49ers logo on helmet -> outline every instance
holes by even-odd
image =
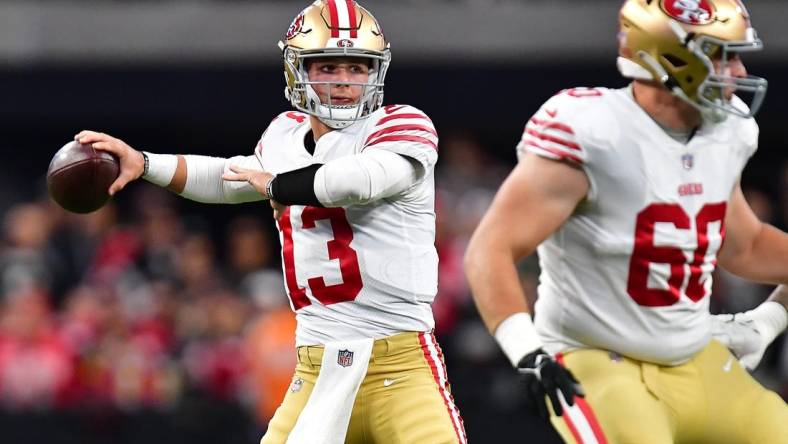
[[[693,25],[703,25],[711,23],[714,18],[714,6],[707,0],[662,0],[661,4],[664,11],[676,20]]]
[[[304,12],[302,11],[293,21],[288,29],[286,36],[286,39],[289,40],[295,37],[302,29],[304,22]]]

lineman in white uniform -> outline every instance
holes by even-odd
[[[299,362],[290,388],[269,426],[262,443],[466,443],[463,423],[450,392],[441,351],[432,333],[434,323],[430,305],[437,291],[437,256],[435,248],[434,169],[438,154],[438,136],[430,119],[422,111],[407,105],[382,106],[384,81],[390,58],[388,44],[375,17],[352,0],[317,0],[294,19],[281,46],[287,84],[286,96],[297,111],[284,112],[273,120],[256,146],[254,154],[227,159],[186,155],[161,155],[136,151],[115,137],[84,130],[75,139],[114,154],[121,159],[121,177],[109,188],[112,194],[139,176],[190,199],[213,203],[235,203],[271,199],[280,234],[285,282],[298,323],[296,342]]]
[[[589,190],[578,211],[537,247],[542,270],[537,304],[536,328],[548,352],[554,354],[564,350],[589,346],[615,351],[632,358],[668,365],[685,362],[708,344],[712,332],[708,320],[711,277],[722,241],[727,203],[745,164],[756,149],[758,130],[754,120],[732,117],[716,125],[699,128],[687,143],[672,139],[635,101],[630,89],[578,88],[564,91],[547,101],[528,123],[518,150],[521,158],[529,153],[556,160],[566,159],[575,163],[588,176]],[[654,333],[659,333],[660,341],[654,341]],[[552,118],[547,111],[557,110]]]
[[[747,279],[778,284],[788,284],[788,234],[759,221],[744,199],[739,183],[740,173],[757,148],[758,128],[753,117],[766,91],[766,80],[748,76],[738,54],[762,47],[739,0],[627,0],[621,10],[619,70],[635,82],[625,89],[573,88],[550,98],[528,122],[518,150],[521,160],[501,189],[470,242],[465,268],[482,318],[523,378],[526,399],[553,424],[567,443],[788,443],[788,409],[780,397],[759,385],[736,360],[750,366],[757,363],[766,345],[787,326],[788,290],[780,285],[770,300],[749,313],[714,318],[708,312],[712,273],[717,263]],[[537,250],[542,268],[533,323],[517,278],[515,262]],[[749,107],[733,93],[753,94]],[[737,355],[712,338],[713,334]]]

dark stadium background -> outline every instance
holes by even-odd
[[[388,2],[361,2],[377,15],[393,44],[394,59],[386,81],[386,103],[410,103],[429,113],[441,136],[438,189],[443,265],[438,300],[444,299],[437,331],[443,347],[455,398],[463,415],[470,443],[555,442],[551,431],[526,413],[518,398],[516,377],[481,326],[457,267],[463,244],[501,179],[515,162],[514,150],[525,122],[541,103],[561,89],[576,86],[624,86],[615,69],[615,30],[607,25],[613,24],[619,1],[593,2],[613,18],[600,27],[584,24],[608,43],[588,52],[573,25],[584,20],[577,1],[542,2],[456,1],[402,2],[414,14],[434,14],[434,26],[461,27],[457,22],[441,22],[440,10],[451,9],[479,27],[466,30],[467,52],[454,47],[425,54],[412,42],[418,39],[387,20],[396,15]],[[38,208],[51,225],[40,251],[62,249],[62,233],[77,230],[81,219],[69,218],[47,203],[44,176],[51,155],[80,129],[96,129],[120,137],[136,148],[159,152],[228,156],[249,154],[271,118],[289,107],[282,95],[283,77],[272,41],[259,41],[260,56],[252,50],[214,60],[198,51],[179,57],[176,50],[147,58],[143,52],[107,56],[98,49],[93,56],[89,48],[103,37],[101,32],[84,38],[85,54],[68,47],[25,56],[25,34],[20,32],[10,44],[0,45],[0,213],[4,221],[3,243],[0,247],[0,274],[14,268],[17,247],[10,235],[11,215],[27,204]],[[200,385],[176,363],[183,384],[176,397],[165,404],[143,402],[120,405],[111,399],[24,402],[9,394],[3,378],[4,362],[0,353],[0,443],[229,443],[256,442],[264,428],[242,386],[229,394]],[[783,229],[788,228],[788,158],[784,142],[788,136],[788,50],[781,39],[772,54],[744,59],[750,72],[770,79],[769,92],[758,119],[761,127],[760,149],[745,171],[742,184],[762,216]],[[229,253],[228,230],[237,219],[249,216],[262,222],[262,229],[276,249],[276,233],[267,204],[211,206],[159,196],[148,183],[137,183],[115,198],[116,225],[137,232],[147,205],[164,205],[173,209],[185,233],[197,233],[209,239],[223,289],[234,285],[224,269]],[[29,3],[0,0],[0,25],[3,12],[33,9],[44,15],[53,4],[59,15],[73,7],[60,31],[81,34],[103,16],[82,16],[95,3],[38,1]],[[712,303],[716,311],[735,311],[757,305],[769,289],[722,276]],[[79,286],[86,269],[77,266],[39,285],[50,309],[48,317],[57,327],[74,288]],[[482,11],[505,4],[523,14],[523,24],[498,34],[511,40],[496,49],[496,56],[485,55],[486,43],[473,37],[501,24],[487,21]],[[788,395],[788,358],[779,339],[766,356],[757,376],[770,387]],[[777,0],[752,9],[756,26],[765,23],[767,51],[785,18]],[[534,13],[556,7],[567,19],[548,32],[527,30],[538,20]],[[291,8],[293,17],[307,2],[238,2],[225,3],[259,8]],[[19,297],[3,276],[0,319],[10,313],[8,304]],[[548,42],[536,52],[506,50],[522,41],[532,45],[535,38]],[[524,286],[533,287],[536,271],[532,260],[522,266]],[[178,364],[184,345],[193,338],[182,338],[167,352]],[[260,315],[260,308],[245,299],[247,324]],[[243,292],[230,288],[231,298],[245,300]],[[403,53],[397,52],[398,40],[405,40]],[[190,301],[181,299],[179,309],[186,310]],[[278,269],[276,257],[267,267]],[[232,337],[242,337],[247,330],[241,329]],[[276,24],[284,32],[289,22]],[[155,2],[137,2],[149,8]]]

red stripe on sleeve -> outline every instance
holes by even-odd
[[[427,116],[423,114],[413,113],[405,113],[401,114],[395,114],[384,117],[376,123],[376,127],[392,120],[401,119],[423,119],[431,121]]]
[[[550,153],[556,156],[561,160],[568,160],[574,162],[578,164],[584,164],[583,160],[578,157],[554,148],[540,145],[532,141],[527,141],[523,142],[528,146],[531,146],[536,148]]]
[[[551,128],[560,130],[570,134],[574,135],[573,129],[567,125],[557,122],[542,120],[535,117],[532,117],[529,121],[534,123],[545,128]]]
[[[339,38],[339,24],[337,6],[334,0],[329,0],[328,3],[330,16],[330,20],[331,38]]]
[[[569,141],[549,135],[538,132],[530,128],[526,128],[526,133],[530,135],[539,139],[556,143],[572,149],[580,151],[581,149],[579,145],[573,142]]]
[[[399,131],[422,131],[438,136],[435,130],[426,126],[414,124],[404,124],[402,125],[396,125],[382,129],[373,133],[369,136],[365,142],[365,144],[369,143],[372,139],[376,137],[381,135]]]
[[[355,2],[352,0],[346,0],[346,3],[348,11],[350,31],[350,38],[357,38],[358,34],[357,30],[358,26],[356,19]]]
[[[407,141],[419,143],[431,146],[431,147],[437,151],[437,145],[429,139],[422,137],[418,136],[404,135],[390,135],[386,136],[380,137],[367,144],[364,148],[370,147],[383,142],[396,141]]]

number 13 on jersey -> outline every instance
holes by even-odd
[[[301,213],[301,226],[303,230],[316,229],[316,222],[320,220],[328,220],[334,237],[326,240],[326,244],[329,260],[338,260],[339,269],[341,273],[342,283],[328,286],[322,276],[310,277],[307,282],[313,296],[321,303],[325,305],[355,300],[363,285],[356,251],[350,245],[353,239],[353,233],[343,208],[323,208],[306,206]],[[286,284],[295,311],[312,304],[306,294],[306,289],[298,285],[296,274],[296,265],[294,251],[295,246],[293,240],[293,223],[290,206],[283,213],[278,223],[279,229],[282,233],[282,252]]]

